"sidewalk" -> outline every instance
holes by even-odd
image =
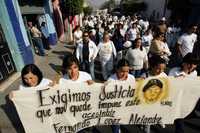
[[[44,77],[52,80],[56,78],[58,75],[58,71],[59,73],[62,64],[62,60],[64,56],[72,52],[73,48],[73,45],[69,45],[62,43],[58,43],[58,44],[51,49],[52,50],[47,51],[48,55],[48,56],[43,57],[41,56],[35,55],[35,64],[40,68],[43,73]],[[21,126],[15,119],[15,118],[18,119],[13,112],[14,111],[15,111],[8,102],[5,97],[8,95],[11,90],[17,90],[21,80],[19,77],[16,81],[13,81],[13,83],[1,93],[0,94],[0,133],[22,133],[24,132],[19,130],[21,130],[20,127],[18,129],[18,126]],[[8,103],[9,106],[7,106]],[[12,120],[12,121],[10,120],[11,118]],[[14,124],[14,128],[13,126]]]

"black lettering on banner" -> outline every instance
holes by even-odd
[[[38,106],[46,106],[59,104],[64,103],[67,107],[68,102],[82,102],[89,101],[91,97],[91,92],[83,92],[71,93],[70,89],[68,89],[68,93],[60,93],[60,90],[58,90],[57,89],[56,94],[48,96],[45,97],[44,95],[45,91],[49,90],[49,88],[41,90],[38,90],[40,105]]]
[[[129,124],[139,124],[146,125],[157,124],[161,124],[162,122],[162,117],[158,117],[158,116],[156,113],[155,116],[150,117],[144,116],[146,115],[140,116],[136,113],[137,114],[131,114],[130,121],[129,119]]]
[[[95,112],[83,113],[82,117],[84,120],[88,120],[100,118],[105,117],[114,117],[115,111],[112,109],[101,110],[103,109],[99,110],[101,111]]]
[[[91,106],[92,105],[87,103],[87,102],[83,103],[85,104],[75,105],[70,106],[70,112],[72,112],[74,116],[75,116],[77,112],[79,112],[88,111],[92,109]]]
[[[65,105],[61,107],[56,107],[55,110],[55,114],[62,114],[67,111],[67,106]]]
[[[67,131],[67,129],[68,131],[67,126],[60,126],[59,127],[60,123],[55,123],[57,124],[53,124],[54,129],[56,133],[71,133]]]
[[[43,124],[43,122],[45,117],[50,117],[52,114],[51,109],[46,109],[48,110],[38,110],[36,113],[36,117],[40,119]]]
[[[90,121],[83,120],[85,121],[81,122],[78,122],[72,126],[65,125],[61,124],[61,122],[53,124],[54,129],[56,133],[69,133],[76,132],[82,129],[90,126]]]
[[[163,106],[167,106],[172,107],[172,101],[161,101],[161,105]]]
[[[119,123],[121,119],[117,119],[107,118],[106,120],[105,118],[104,124],[107,125],[115,125],[119,124]]]
[[[128,88],[128,89],[123,88],[123,86],[121,86],[115,85],[115,90],[110,92],[102,91],[102,93],[100,93],[99,98],[101,101],[107,100],[109,99],[124,98],[130,98],[134,96],[135,90],[133,87],[132,89],[130,85]]]
[[[125,105],[126,106],[130,106],[139,105],[140,103],[140,98],[139,100],[136,96],[136,98],[133,99],[135,100],[128,100]]]
[[[122,101],[114,102],[103,102],[99,101],[98,108],[100,109],[104,108],[108,108],[121,107],[121,105]]]
[[[46,88],[48,89],[38,90],[39,96],[40,106],[47,106],[51,104],[44,103],[45,96],[44,98],[43,96],[43,92],[49,90],[51,88]]]

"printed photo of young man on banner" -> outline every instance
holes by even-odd
[[[169,97],[169,93],[170,89],[169,82],[167,78],[152,78],[154,79],[143,80],[139,80],[141,81],[137,82],[138,84],[136,88],[135,97],[138,97],[136,98],[140,99],[141,104],[148,104],[161,103],[162,101],[166,101]]]

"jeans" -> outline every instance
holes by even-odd
[[[142,69],[140,70],[136,70],[129,72],[136,78],[140,78],[143,72]]]
[[[112,133],[120,133],[120,125],[113,125],[111,126],[112,130]]]
[[[113,66],[113,59],[112,58],[109,60],[101,60],[101,65],[102,73],[104,80],[107,80],[110,75],[112,74]]]
[[[42,40],[40,37],[33,37],[33,41],[35,42],[35,46],[38,48],[39,54],[39,55],[44,56],[45,54],[45,52]]]
[[[93,80],[95,79],[94,68],[94,61],[92,60],[91,62],[87,61],[83,61],[81,64],[81,70],[86,72],[90,73],[91,76]]]

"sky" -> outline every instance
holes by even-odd
[[[94,7],[98,8],[107,0],[88,0]]]
[[[88,0],[95,8],[98,8],[106,1],[108,0]],[[118,1],[119,1],[120,0],[118,0]]]

